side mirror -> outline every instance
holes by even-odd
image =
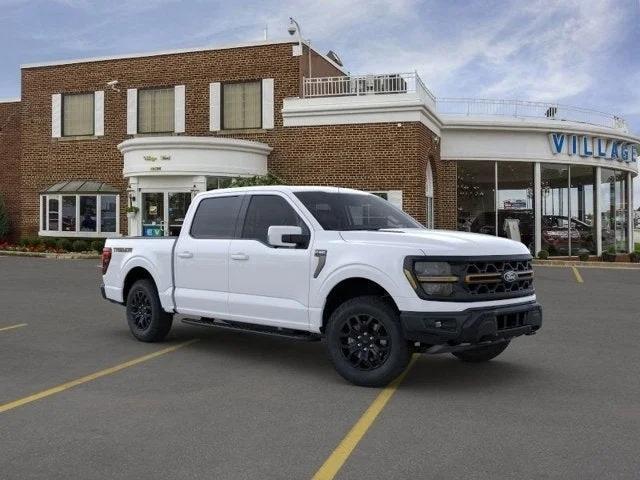
[[[270,226],[268,229],[268,241],[271,246],[278,247],[295,247],[306,244],[309,235],[304,235],[301,227],[295,226]]]

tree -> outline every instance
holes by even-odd
[[[229,187],[243,187],[250,186],[273,185],[284,185],[285,183],[280,179],[276,176],[270,173],[265,174],[267,175],[258,175],[251,177],[236,177],[231,180]]]
[[[5,204],[2,196],[0,193],[0,239],[4,239],[8,236],[10,229],[10,225],[9,218],[7,213]]]

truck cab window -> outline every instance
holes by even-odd
[[[251,197],[244,223],[242,234],[242,239],[253,239],[268,244],[268,228],[271,226],[299,226],[303,228],[303,233],[308,234],[309,231],[306,225],[287,201],[282,197],[275,195],[255,195]]]
[[[195,238],[222,239],[226,239],[233,238],[235,230],[236,221],[242,199],[240,196],[227,196],[223,197],[208,198],[201,201],[194,216],[190,232],[191,236]]]

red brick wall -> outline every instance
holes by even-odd
[[[8,103],[0,103],[0,193],[4,200],[11,223],[12,231],[9,238],[15,238],[19,224],[19,216],[20,208],[18,200],[19,198],[19,171],[20,149],[20,102],[12,102]]]
[[[299,96],[302,57],[293,57],[291,43],[231,49],[34,68],[22,70],[21,155],[20,206],[23,213],[20,220],[23,235],[37,232],[39,211],[38,192],[63,180],[88,179],[104,181],[121,189],[121,231],[125,233],[126,181],[122,178],[123,160],[116,146],[130,136],[126,135],[126,89],[156,86],[186,85],[186,135],[222,135],[264,142],[274,147],[269,159],[269,169],[288,183],[345,186],[370,190],[403,190],[404,209],[421,221],[425,220],[425,179],[427,158],[433,158],[436,181],[451,178],[451,168],[439,160],[439,147],[430,131],[420,123],[342,125],[310,127],[283,127],[281,112],[284,97]],[[275,129],[209,133],[209,82],[275,78]],[[51,94],[90,91],[105,90],[105,136],[93,139],[73,140],[51,138]],[[319,56],[314,56],[314,74],[339,75],[340,71]],[[438,226],[447,226],[453,215],[437,206],[436,222]],[[440,195],[446,201],[451,191],[436,186],[436,206]],[[109,80],[119,80],[120,93],[105,88]]]
[[[213,135],[209,130],[209,82],[270,78],[275,78],[275,109],[280,111],[284,96],[298,96],[299,78],[298,57],[292,57],[290,43],[254,47],[207,51],[26,69],[22,69],[22,156],[21,203],[23,214],[20,222],[23,235],[36,233],[38,226],[38,192],[60,181],[75,179],[91,179],[104,181],[121,189],[121,209],[125,208],[127,181],[122,177],[123,159],[116,146],[130,136],[126,135],[126,89],[156,86],[186,85],[186,135]],[[51,139],[51,94],[105,90],[105,133],[103,137],[81,140]],[[276,115],[274,130],[262,131],[261,139],[272,145],[282,128],[282,116]],[[119,80],[120,93],[105,88],[109,80]],[[124,212],[121,212],[121,230],[126,224]]]

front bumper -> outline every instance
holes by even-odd
[[[470,308],[461,312],[401,312],[400,317],[405,336],[408,340],[428,345],[444,345],[475,344],[509,339],[521,335],[530,335],[534,333],[542,326],[542,309],[539,303],[535,302],[499,307]]]

